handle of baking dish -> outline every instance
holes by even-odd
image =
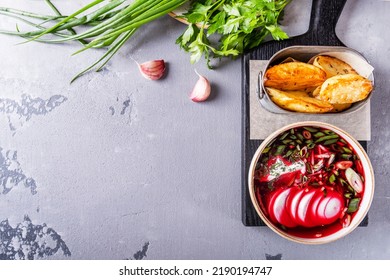
[[[263,99],[264,95],[264,92],[261,85],[262,81],[262,79],[263,71],[259,71],[257,78],[256,90],[256,94],[260,100]]]

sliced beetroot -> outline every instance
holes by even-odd
[[[316,193],[316,189],[310,189],[309,191],[305,192],[304,193],[301,198],[299,202],[296,216],[298,224],[305,227],[311,227],[313,226],[310,219],[309,218],[308,212],[309,206],[313,198]]]
[[[344,208],[344,201],[342,197],[339,193],[333,191],[332,195],[325,208],[324,215],[327,220],[327,224],[330,224],[336,221],[340,216]]]
[[[302,189],[296,186],[293,187],[291,187],[290,193],[286,200],[286,207],[288,212],[290,213],[291,205],[293,199],[296,193],[300,191]]]
[[[313,197],[308,208],[308,213],[307,211],[306,218],[308,224],[309,222],[312,226],[316,226],[320,225],[320,224],[317,218],[317,209],[320,202],[325,196],[323,191],[320,189],[316,189]]]
[[[286,208],[286,201],[291,191],[291,188],[288,188],[277,194],[272,206],[273,215],[274,215],[276,220],[281,224],[287,227],[294,227],[298,225],[291,219],[291,218]]]
[[[322,225],[326,225],[327,223],[327,219],[325,216],[325,209],[327,204],[331,198],[327,193],[327,196],[323,197],[320,201],[317,208],[316,214],[316,218],[317,224]]]
[[[298,224],[299,224],[297,217],[297,211],[299,203],[301,198],[305,192],[305,189],[299,189],[299,190],[291,194],[292,195],[291,199],[288,204],[287,210],[289,213],[291,217],[292,221],[293,221]]]
[[[317,218],[321,225],[327,225],[332,223],[339,219],[344,208],[344,200],[342,196],[336,191],[330,188],[327,188],[327,193],[326,197],[322,198],[320,202],[319,203],[317,210]]]
[[[274,223],[278,223],[278,222],[276,218],[273,210],[273,206],[277,197],[283,190],[284,189],[279,189],[270,194],[268,202],[268,208],[267,206],[268,213],[270,220]]]

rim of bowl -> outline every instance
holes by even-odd
[[[253,205],[258,215],[268,227],[279,235],[291,241],[306,244],[314,245],[330,243],[344,237],[353,231],[360,224],[367,214],[372,202],[374,193],[375,185],[374,171],[369,158],[366,152],[357,140],[348,133],[340,128],[327,123],[315,121],[305,121],[301,122],[296,122],[285,126],[277,130],[271,134],[260,144],[253,157],[249,168],[248,177],[248,184],[250,197]],[[261,155],[261,152],[272,140],[283,132],[292,128],[301,127],[304,126],[315,126],[333,130],[335,132],[345,139],[348,143],[352,145],[356,153],[362,162],[365,173],[365,188],[363,197],[358,211],[348,227],[343,228],[329,235],[323,237],[309,238],[300,237],[293,235],[287,233],[272,223],[264,213],[262,212],[254,192],[254,173],[256,165]]]

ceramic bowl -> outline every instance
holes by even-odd
[[[363,220],[366,216],[370,207],[374,193],[374,174],[372,166],[368,157],[365,151],[358,141],[345,131],[328,123],[310,121],[308,122],[300,122],[291,124],[279,129],[267,137],[258,148],[254,155],[250,165],[248,177],[249,187],[249,191],[252,203],[256,211],[259,216],[269,228],[282,237],[295,242],[307,244],[322,244],[334,241],[346,236],[354,230]],[[364,187],[363,191],[357,196],[361,196],[360,204],[358,210],[351,214],[346,214],[346,210],[349,203],[343,192],[341,197],[346,201],[344,206],[339,208],[344,209],[338,219],[330,225],[321,225],[314,227],[301,227],[303,226],[286,227],[277,222],[269,216],[267,205],[266,193],[261,193],[259,186],[259,177],[255,178],[259,171],[260,163],[263,157],[269,157],[270,151],[264,150],[278,138],[295,128],[301,127],[315,128],[321,130],[325,129],[333,132],[337,134],[346,142],[345,147],[349,147],[360,160],[361,164],[360,169],[364,170],[363,183]],[[346,170],[337,170],[341,174]],[[305,172],[309,173],[309,167]],[[332,164],[337,165],[335,160]],[[316,188],[321,187],[316,184]],[[327,186],[330,183],[326,181]],[[285,188],[294,186],[294,184]],[[347,215],[349,215],[349,220],[347,219]]]

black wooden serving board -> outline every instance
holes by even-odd
[[[267,42],[243,55],[242,60],[242,112],[242,206],[242,220],[245,226],[263,226],[265,225],[256,212],[252,205],[249,194],[248,187],[248,175],[250,163],[255,152],[263,140],[250,140],[249,97],[249,87],[250,79],[249,64],[250,60],[269,60],[273,54],[282,49],[294,45],[345,46],[338,38],[336,34],[335,29],[338,19],[345,4],[346,0],[313,0],[309,28],[307,32],[301,35],[282,41],[273,41]],[[368,226],[368,217],[367,215],[359,226]],[[361,141],[362,146],[367,150],[367,141]]]

